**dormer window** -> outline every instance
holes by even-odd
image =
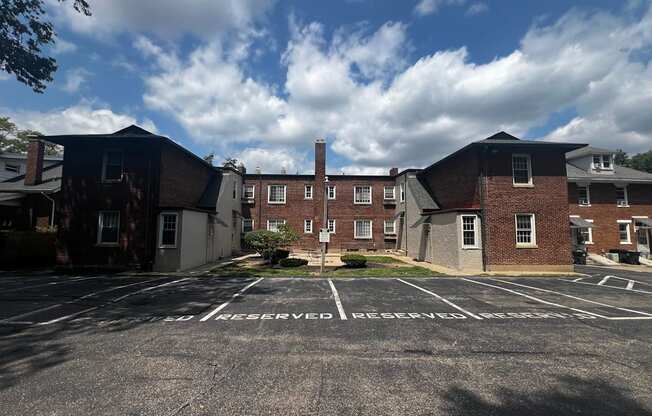
[[[612,156],[607,154],[605,155],[594,155],[593,158],[593,169],[598,170],[613,170],[612,157]]]

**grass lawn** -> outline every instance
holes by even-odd
[[[416,277],[439,276],[443,275],[423,267],[412,266],[390,257],[384,256],[366,256],[368,268],[326,267],[323,277]],[[314,277],[319,275],[319,267],[313,266],[306,266],[287,268],[275,267],[257,262],[244,262],[214,268],[211,272],[211,276],[229,277]]]

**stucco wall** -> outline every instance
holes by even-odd
[[[181,220],[182,226],[181,230],[180,263],[180,270],[184,270],[190,268],[199,266],[207,262],[207,243],[208,213],[185,210],[182,211]]]
[[[161,248],[160,245],[160,213],[157,217],[156,242],[155,241],[156,246],[155,263],[153,269],[158,272],[165,271],[176,271],[180,269],[180,265],[181,241],[180,237],[183,229],[182,218],[182,213],[179,211],[174,211],[170,210],[164,212],[169,213],[176,212],[178,216],[177,223],[178,230],[177,231],[177,242],[176,247],[172,248],[172,247]]]
[[[242,178],[239,174],[229,171],[224,171],[217,206],[217,214],[214,225],[213,246],[209,256],[209,262],[221,258],[231,256],[234,251],[238,251],[240,247],[242,224],[241,206]],[[232,196],[235,188],[235,198]]]
[[[481,229],[480,220],[478,216],[477,225],[478,229],[476,235],[478,248],[463,248],[462,232],[461,225],[461,217],[466,213],[453,212],[432,215],[430,236],[432,249],[432,263],[460,270],[475,271],[482,271],[482,245],[480,229]]]

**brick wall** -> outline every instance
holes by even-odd
[[[476,150],[471,149],[444,161],[431,169],[427,169],[420,174],[431,191],[436,201],[442,209],[462,208],[479,208],[480,202],[478,185],[479,167],[478,154]]]
[[[560,151],[530,151],[532,164],[533,188],[514,187],[512,183],[512,153],[526,153],[526,150],[511,151],[504,149],[491,154],[487,162],[487,174],[484,199],[484,210],[486,230],[485,249],[486,262],[490,269],[494,266],[502,266],[529,267],[538,265],[555,266],[569,266],[571,262],[571,245],[569,227],[568,197],[564,154]],[[515,240],[515,216],[518,212],[535,214],[537,248],[517,248]]]
[[[616,203],[615,185],[608,183],[594,183],[589,186],[590,200],[590,206],[579,206],[578,201],[577,185],[573,183],[568,183],[568,202],[571,215],[578,215],[584,219],[592,219],[594,226],[592,230],[593,244],[587,245],[588,251],[596,253],[607,252],[611,249],[618,249],[637,250],[636,239],[633,227],[630,228],[631,238],[631,244],[620,244],[617,220],[631,220],[633,216],[647,216],[652,218],[652,184],[631,184],[627,187],[629,207],[618,207]]]
[[[214,170],[207,164],[191,156],[185,152],[172,145],[166,143],[161,146],[160,169],[160,188],[159,205],[162,207],[195,207],[203,194],[214,172]]]

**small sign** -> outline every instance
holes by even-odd
[[[328,230],[326,229],[321,229],[319,233],[319,242],[322,243],[330,243],[330,234]]]

